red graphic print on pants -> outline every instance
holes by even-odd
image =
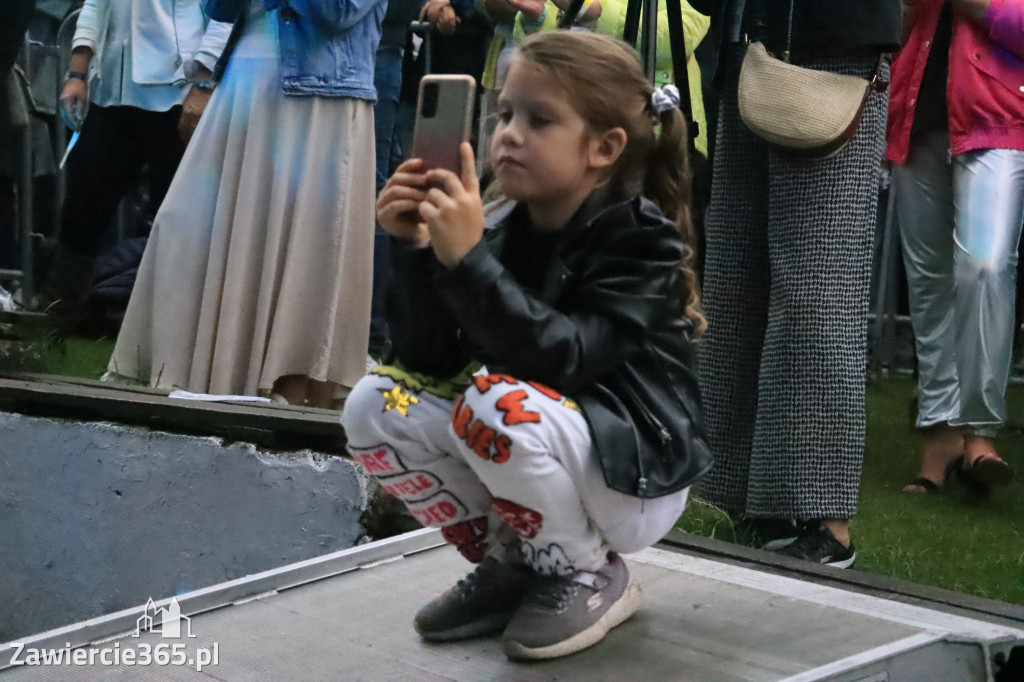
[[[505,499],[495,498],[492,502],[492,506],[498,515],[516,534],[525,539],[533,539],[543,526],[543,516],[535,510],[527,508]]]
[[[488,545],[485,540],[488,523],[487,517],[480,517],[450,525],[441,528],[442,534],[445,540],[456,547],[465,558],[472,563],[480,563],[485,557]]]
[[[380,482],[386,492],[406,502],[415,502],[431,497],[441,489],[442,483],[438,477],[431,473],[424,471],[413,471],[408,473],[385,478]]]
[[[539,412],[526,411],[523,405],[523,400],[528,397],[527,391],[520,389],[504,394],[496,401],[495,405],[498,410],[504,413],[503,421],[505,425],[510,426],[522,423],[537,423],[541,422],[541,416]]]
[[[354,460],[362,464],[369,473],[377,477],[384,477],[405,472],[405,468],[390,447],[386,445],[376,447],[360,451],[350,448],[349,451]]]
[[[518,381],[514,378],[508,375],[500,374],[491,374],[482,376],[474,376],[473,380],[476,388],[481,394],[488,392],[491,386],[503,383],[510,385],[517,385]]]
[[[530,381],[526,384],[533,388],[547,397],[557,402],[561,402],[562,395],[557,391],[537,382]]]
[[[417,521],[423,526],[443,527],[466,517],[469,513],[465,506],[449,492],[443,491],[422,502],[407,502],[406,504],[410,512]]]
[[[460,395],[453,408],[453,429],[456,435],[465,442],[472,451],[482,459],[493,461],[500,464],[509,460],[512,441],[507,435],[498,435],[495,429],[486,425],[483,421],[474,418],[473,409],[465,403],[464,396]]]

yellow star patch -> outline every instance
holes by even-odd
[[[384,412],[394,409],[404,416],[408,416],[408,409],[410,405],[420,402],[418,398],[408,393],[403,391],[401,386],[397,385],[391,390],[378,389],[381,393],[385,400]]]
[[[577,403],[573,400],[569,398],[564,398],[563,405],[566,408],[574,410],[578,412],[582,412]]]

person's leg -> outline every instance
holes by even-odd
[[[377,91],[377,100],[374,105],[376,156],[376,190],[378,194],[391,174],[391,153],[395,132],[398,109],[402,86],[402,71],[403,49],[398,47],[381,47],[376,52],[374,84]]]
[[[685,492],[672,497],[643,500],[608,489],[592,451],[592,442],[586,419],[572,400],[538,383],[521,381],[505,375],[496,374],[479,377],[456,404],[453,413],[453,430],[464,458],[494,497],[492,504],[505,523],[521,537],[524,556],[537,572],[546,575],[569,575],[578,570],[595,570],[606,563],[608,551],[632,552],[655,543],[677,520],[685,504]]]
[[[400,98],[395,107],[395,112],[393,124],[393,128],[391,132],[391,146],[388,164],[388,175],[390,176],[397,168],[408,156],[408,151],[403,140],[402,130],[401,109],[401,101]]]
[[[924,431],[920,476],[903,488],[905,492],[920,494],[939,487],[945,480],[947,467],[963,454],[963,436],[960,430],[948,425],[959,413],[960,395],[956,369],[953,258],[954,251],[952,170],[948,160],[949,133],[940,132],[926,135],[913,146],[906,165],[893,165],[892,182],[908,287],[909,308],[914,331],[918,368],[918,407],[917,426]]]
[[[392,172],[391,161],[395,139],[396,124],[402,84],[402,68],[403,50],[399,47],[381,47],[376,51],[375,70],[375,85],[378,97],[374,107],[376,177],[376,193],[380,192]],[[379,357],[384,353],[388,336],[385,315],[385,295],[390,278],[389,261],[389,236],[377,225],[374,237],[374,259],[369,347],[371,356]]]
[[[999,458],[989,440],[1005,420],[1005,392],[1008,381],[1012,351],[1017,255],[1024,212],[1024,152],[1011,150],[979,150],[955,157],[953,163],[956,210],[956,247],[954,263],[956,282],[956,359],[961,388],[960,414],[952,424],[967,427],[965,466],[976,471],[988,483],[1004,483],[1012,477],[1012,471]]]
[[[147,178],[149,182],[149,204],[146,217],[151,220],[162,203],[186,149],[178,131],[181,107],[174,107],[166,112],[151,112],[139,110],[136,115],[140,142],[144,151],[144,161],[148,167]]]
[[[396,121],[394,135],[394,141],[400,149],[404,150],[407,155],[411,153],[412,145],[412,140],[415,126],[416,108],[415,102],[409,102],[404,100],[400,100],[396,116]]]
[[[522,562],[518,537],[501,522],[492,507],[491,494],[458,453],[459,445],[452,431],[452,400],[423,390],[411,390],[403,381],[372,374],[360,379],[348,397],[341,418],[351,456],[379,481],[385,491],[401,500],[420,524],[441,529],[444,538],[477,568],[457,585],[420,609],[413,624],[425,639],[441,641],[452,640],[500,631],[511,619],[534,575]]]
[[[417,520],[424,525],[441,528],[470,562],[477,563],[490,553],[504,561],[516,559],[517,550],[508,550],[506,537],[498,535],[500,526],[489,522],[492,513],[491,494],[464,460],[457,455],[458,445],[451,434],[452,402],[423,390],[414,392],[403,383],[385,376],[371,374],[359,381],[348,397],[341,419],[346,435],[349,453],[382,483],[383,487],[403,501]],[[474,527],[480,531],[471,537],[464,537],[459,527]]]
[[[770,276],[765,228],[767,217],[767,153],[764,146],[746,127],[739,117],[736,90],[741,53],[737,52],[730,59],[728,83],[722,94],[711,196],[706,222],[706,250],[702,301],[709,325],[700,345],[700,372],[705,422],[709,443],[716,459],[714,467],[699,484],[700,497],[734,514],[746,512],[749,459],[757,404],[757,386],[767,314]]]
[[[133,136],[130,107],[102,107],[91,105],[82,129],[79,141],[68,157],[66,169],[66,197],[61,210],[57,248],[48,266],[42,288],[43,295],[51,301],[47,310],[53,317],[61,333],[69,333],[77,329],[81,320],[83,304],[92,282],[94,262],[102,247],[103,237],[111,223],[119,203],[141,167],[140,144]]]
[[[610,629],[633,613],[641,601],[639,586],[629,580],[629,573],[617,552],[635,551],[654,543],[670,529],[685,507],[686,491],[645,501],[608,489],[596,461],[587,421],[573,401],[544,386],[503,375],[478,376],[453,410],[453,433],[460,441],[460,452],[493,496],[492,505],[505,524],[519,535],[525,560],[540,576],[505,631],[504,648],[509,657],[537,659],[565,655],[594,644]]]
[[[804,543],[800,539],[780,551],[797,557],[812,545],[818,557],[803,557],[845,566],[853,561],[847,520],[856,513],[865,437],[866,340],[871,260],[879,186],[879,170],[884,149],[887,96],[875,93],[867,103],[857,134],[847,146],[830,158],[813,161],[798,160],[773,150],[769,156],[770,195],[768,225],[768,242],[771,265],[771,300],[758,388],[757,417],[751,456],[747,506],[749,515],[816,520],[805,528],[809,534]],[[834,57],[806,65],[835,72],[869,76],[878,62],[867,57]],[[819,540],[829,532],[844,548],[826,551]]]
[[[301,375],[285,375],[275,380],[271,393],[272,398],[279,401],[283,399],[287,404],[300,406],[306,404],[307,389],[309,381],[308,377]]]
[[[73,253],[88,257],[97,257],[103,235],[113,218],[119,202],[138,172],[142,162],[138,140],[131,139],[133,107],[102,107],[91,105],[82,129],[79,142],[68,157],[66,169],[67,196],[61,211],[61,222],[58,240],[61,247]]]
[[[280,377],[276,379],[270,392],[272,399],[279,401],[283,399],[288,405],[302,405],[324,409],[339,409],[347,389],[332,381],[318,381],[303,375],[292,374]]]

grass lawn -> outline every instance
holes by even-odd
[[[98,339],[70,338],[62,342],[45,347],[42,357],[42,371],[46,373],[98,380],[106,370],[107,364],[113,352],[115,340],[106,338]]]
[[[901,493],[902,486],[917,475],[920,436],[909,425],[908,406],[914,392],[914,381],[908,378],[892,378],[869,383],[867,446],[859,513],[851,525],[858,551],[857,569],[994,599],[1024,604],[1024,497],[1020,481],[997,491],[987,500],[973,499],[955,485],[936,495],[912,496]],[[46,350],[42,358],[45,372],[97,379],[103,372],[113,349],[113,340],[70,339],[65,345]],[[1018,427],[1004,429],[997,442],[1001,454],[1019,470],[1024,462],[1024,436],[1019,429],[1024,422],[1024,386],[1011,386],[1007,397],[1010,422]],[[732,540],[730,519],[722,512],[693,498],[678,527],[692,533]]]
[[[1005,428],[996,443],[1002,456],[1018,470],[1018,481],[994,492],[988,500],[977,499],[955,485],[937,494],[916,497],[900,492],[903,485],[918,474],[920,436],[909,426],[908,405],[914,394],[914,381],[908,377],[872,381],[868,387],[867,414],[867,444],[859,513],[852,523],[852,531],[858,554],[857,569],[1007,602],[1024,603],[1024,497],[1019,473],[1024,449],[1024,436],[1017,428]],[[721,511],[694,498],[677,527],[695,534],[733,540],[730,519]],[[1024,386],[1011,386],[1007,396],[1011,424],[1024,424]]]

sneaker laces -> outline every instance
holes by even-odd
[[[805,524],[797,538],[794,542],[778,551],[779,554],[802,556],[816,556],[822,551],[828,548],[831,534],[821,523],[817,525]]]
[[[575,595],[579,588],[578,584],[570,578],[551,576],[545,576],[538,579],[527,600],[530,604],[557,611],[563,611]]]
[[[486,571],[485,565],[481,563],[463,578],[457,581],[453,589],[453,593],[461,599],[467,598],[475,591],[482,576],[482,573]]]
[[[585,571],[578,571],[572,576],[567,577],[555,576],[544,576],[539,578],[527,599],[532,604],[547,609],[552,609],[559,612],[565,609],[578,593],[581,587],[587,587],[596,591],[600,591],[606,582],[600,575]]]
[[[469,573],[463,578],[457,581],[453,589],[453,593],[461,599],[468,598],[479,586],[481,581],[491,579],[495,582],[502,582],[507,583],[510,581],[502,573],[503,566],[499,563],[487,560],[479,564]]]
[[[789,545],[779,550],[780,554],[809,555],[813,555],[817,549],[824,546],[818,534],[802,533]]]

